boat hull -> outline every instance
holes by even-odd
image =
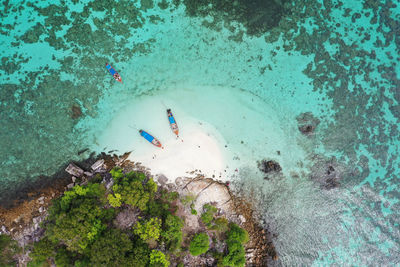
[[[178,137],[179,133],[179,128],[172,113],[170,109],[167,109],[167,114],[171,128],[171,129]]]
[[[106,67],[109,72],[113,77],[115,80],[122,83],[122,78],[119,74],[111,65],[106,62]]]
[[[140,135],[144,138],[149,142],[155,146],[157,147],[161,147],[162,149],[162,145],[160,141],[156,138],[150,134],[143,130],[139,130]]]

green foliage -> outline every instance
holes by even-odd
[[[51,267],[50,263],[47,261],[37,261],[33,260],[27,263],[27,267]]]
[[[160,251],[156,250],[152,250],[150,254],[150,267],[168,267],[170,264],[165,254]]]
[[[245,265],[245,251],[243,246],[249,239],[247,231],[241,228],[237,224],[231,223],[229,225],[229,230],[227,234],[227,238],[226,242],[228,247],[228,253],[224,256],[223,260],[223,264],[227,266],[240,267]]]
[[[248,242],[249,241],[249,237],[247,231],[243,229],[236,224],[234,223],[230,223],[229,226],[229,231],[227,234],[227,244],[229,245],[230,242],[236,241],[242,244],[244,244]]]
[[[142,224],[141,222],[137,222],[136,226],[134,228],[134,233],[139,236],[142,240],[146,241],[146,242],[154,240],[155,241],[159,239],[161,232],[161,220],[158,218],[150,218],[152,219],[146,221]]]
[[[73,267],[74,265],[74,263],[72,259],[73,257],[65,248],[61,248],[57,250],[57,253],[55,257],[55,263],[57,267]]]
[[[121,202],[121,195],[118,193],[116,193],[115,196],[113,194],[109,194],[107,197],[108,200],[110,205],[113,207],[120,207],[122,203]]]
[[[207,234],[205,233],[198,233],[200,234],[196,234],[190,243],[189,250],[189,251],[193,256],[197,256],[202,254],[208,251],[209,247],[209,238]]]
[[[169,212],[170,207],[169,203],[165,203],[158,199],[153,199],[148,202],[147,207],[146,213],[152,217],[166,218],[169,213],[170,215],[170,210]]]
[[[228,229],[228,220],[226,218],[222,217],[218,218],[217,217],[214,221],[214,223],[210,228],[211,230],[215,230],[219,232],[219,233],[223,233],[227,231]]]
[[[54,249],[55,251],[55,246],[46,236],[39,241],[35,243],[32,251],[29,255],[33,260],[33,261],[38,263],[46,261],[49,257],[53,257],[55,254]]]
[[[104,198],[104,194],[105,190],[103,186],[99,184],[92,184],[92,183],[87,186],[83,186],[77,185],[73,187],[70,191],[66,191],[60,201],[60,206],[61,210],[66,211],[68,210],[76,199],[82,199],[86,197],[98,197],[100,201],[101,199],[103,202]]]
[[[21,252],[21,248],[20,248],[15,240],[11,239],[11,237],[7,235],[0,234],[0,266],[13,266],[14,261],[13,257],[17,254]]]
[[[193,202],[196,198],[197,197],[193,194],[189,194],[181,198],[181,203],[186,206],[187,205],[193,203]]]
[[[121,168],[115,167],[110,171],[110,173],[112,176],[114,180],[114,181],[118,183],[125,175],[123,174],[123,170]]]
[[[138,172],[130,172],[126,174],[123,174],[121,169],[115,168],[110,171],[112,175],[115,182],[113,188],[114,194],[120,194],[122,202],[123,202],[134,207],[138,207],[142,211],[146,210],[148,203],[150,199],[154,198],[154,195],[157,190],[157,185],[151,178],[145,184],[146,177],[144,173]]]
[[[202,222],[208,227],[210,227],[212,226],[211,222],[213,221],[215,213],[217,212],[217,208],[209,204],[205,204],[203,207],[204,212],[202,213],[201,218]]]
[[[132,251],[133,247],[132,243],[129,238],[127,234],[123,233],[119,230],[115,229],[110,229],[112,230],[108,230],[95,241],[91,247],[89,254],[90,256],[90,266],[126,266],[125,264],[129,259],[129,252]]]
[[[161,233],[163,240],[165,243],[169,251],[173,252],[179,249],[181,246],[182,241],[183,237],[182,229],[184,225],[183,220],[179,217],[171,214],[167,216],[167,217],[164,224],[164,228],[165,230]]]
[[[243,246],[240,242],[236,241],[233,241],[228,244],[228,253],[224,256],[223,261],[224,266],[226,266],[241,267],[245,265],[245,251]]]
[[[49,240],[54,243],[60,243],[66,245],[67,250],[73,252],[84,253],[85,249],[97,238],[106,227],[106,222],[113,218],[114,209],[104,209],[103,206],[106,203],[104,186],[97,184],[90,184],[84,188],[79,186],[68,192],[73,192],[63,196],[60,200],[56,201],[50,211],[49,222],[46,234]]]
[[[172,202],[178,199],[179,197],[179,193],[174,191],[173,192],[169,192],[168,190],[163,189],[162,191],[161,189],[160,196],[161,194],[160,198],[165,202]]]
[[[93,183],[101,183],[103,179],[103,178],[98,172],[95,176],[90,179],[90,182]]]

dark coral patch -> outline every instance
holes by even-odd
[[[218,21],[223,20],[228,22],[237,21],[243,24],[247,29],[247,34],[252,35],[260,35],[277,26],[284,15],[285,11],[284,4],[286,0],[282,1],[264,0],[237,0],[233,1],[229,0],[224,0],[220,1],[216,0],[184,0],[183,2],[186,7],[186,11],[189,16],[197,16],[204,17],[210,15],[214,17],[214,21]]]

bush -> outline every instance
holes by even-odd
[[[53,257],[55,254],[55,247],[54,243],[50,242],[50,241],[46,236],[39,241],[35,243],[32,252],[31,251],[29,255],[35,263],[36,262],[42,262],[46,261],[49,257]]]
[[[198,233],[200,234],[196,234],[190,243],[189,250],[189,251],[193,256],[197,256],[202,254],[208,251],[209,247],[209,238],[207,234],[205,233]]]
[[[15,255],[21,252],[21,248],[20,248],[15,240],[11,239],[11,237],[7,235],[1,234],[0,235],[0,266],[5,266],[9,265],[12,266],[14,262],[15,263],[14,259],[13,259]]]
[[[197,197],[193,194],[189,194],[187,195],[182,197],[181,199],[181,203],[185,206],[189,204],[193,203],[196,198]]]
[[[225,218],[221,217],[214,220],[214,225],[212,225],[210,229],[218,231],[219,233],[223,233],[227,231],[229,227],[228,226],[228,220]]]
[[[229,226],[229,231],[227,234],[227,242],[229,245],[229,242],[236,241],[242,244],[244,244],[248,242],[249,241],[249,237],[247,231],[243,229],[236,224],[234,223],[230,223]]]
[[[132,251],[133,247],[132,243],[129,238],[127,234],[115,229],[110,229],[112,230],[108,230],[95,241],[91,247],[89,254],[90,256],[90,262],[92,266],[123,266],[124,262],[128,260],[127,256],[130,251]]]
[[[113,168],[110,172],[115,182],[113,188],[114,194],[120,194],[121,198],[121,201],[125,203],[134,207],[138,207],[142,211],[146,210],[149,200],[154,198],[154,195],[157,190],[157,185],[151,178],[145,184],[146,177],[144,173],[138,172],[130,172],[126,174],[123,174],[121,169],[117,168]]]
[[[179,217],[171,214],[169,215],[168,215],[164,223],[164,229],[165,229],[161,234],[166,245],[168,249],[172,252],[178,250],[181,246],[182,241],[183,237],[182,229],[184,225],[183,220]]]
[[[211,227],[211,222],[212,222],[214,218],[214,214],[217,212],[217,208],[209,204],[205,204],[203,207],[204,212],[202,213],[201,218],[202,222],[208,227]]]
[[[144,223],[138,222],[134,228],[134,233],[139,236],[142,240],[147,242],[150,241],[154,240],[155,241],[159,239],[161,232],[161,220],[158,218],[152,218]]]
[[[114,213],[114,209],[104,209],[103,206],[106,203],[104,186],[97,184],[90,184],[85,187],[78,186],[72,190],[67,192],[62,198],[56,201],[50,210],[49,221],[46,233],[48,238],[52,243],[56,244],[60,243],[65,245],[68,251],[82,253],[84,253],[85,249],[106,229],[106,223],[113,218]]]
[[[224,256],[223,261],[223,265],[226,266],[241,267],[245,265],[245,252],[244,248],[242,244],[236,241],[234,241],[228,244],[228,253]]]
[[[110,205],[113,207],[120,207],[122,203],[121,202],[121,195],[118,193],[116,193],[115,196],[113,194],[109,194],[107,197],[108,200]]]
[[[165,254],[160,251],[156,250],[152,250],[150,254],[150,267],[168,267],[170,264]]]
[[[237,224],[231,223],[229,225],[229,230],[227,234],[227,239],[226,241],[228,249],[228,253],[224,256],[223,260],[223,264],[227,266],[241,267],[245,265],[245,251],[243,246],[249,239],[247,231],[241,228]]]

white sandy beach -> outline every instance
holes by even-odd
[[[222,180],[226,180],[226,155],[224,147],[225,141],[215,128],[209,124],[205,122],[189,116],[175,103],[171,106],[172,111],[180,129],[179,139],[171,130],[166,113],[166,103],[171,102],[167,99],[154,96],[146,96],[137,98],[130,104],[120,110],[109,124],[107,128],[98,140],[98,144],[107,151],[112,150],[117,150],[116,153],[121,153],[132,151],[128,159],[134,162],[139,162],[143,165],[151,169],[152,175],[165,175],[170,181],[174,181],[178,177],[192,177],[198,174],[203,174],[207,177],[214,177]],[[139,135],[138,129],[143,129],[158,139],[163,145],[163,149],[156,147]]]
[[[130,160],[150,168],[153,175],[162,174],[172,181],[181,176],[194,176],[193,171],[203,174],[207,177],[220,179],[224,181],[233,179],[233,175],[239,174],[242,168],[257,171],[257,161],[266,158],[279,161],[284,172],[288,174],[297,168],[297,163],[305,158],[304,152],[297,144],[298,130],[285,119],[286,113],[272,103],[265,105],[260,98],[248,93],[233,88],[182,86],[174,89],[134,97],[130,100],[125,101],[125,105],[114,110],[112,117],[101,134],[97,135],[96,146],[98,151],[105,151],[118,150],[114,152],[120,155],[131,150]],[[171,108],[180,129],[180,136],[184,142],[176,138],[175,134],[171,131],[166,112],[166,108]],[[154,146],[137,133],[141,129],[147,131],[162,143],[164,150]]]

